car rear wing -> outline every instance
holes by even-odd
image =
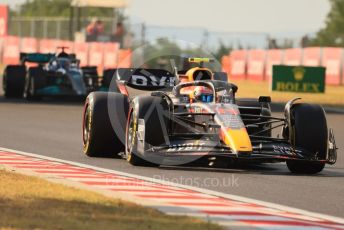
[[[176,83],[176,79],[175,75],[170,72],[166,70],[159,69],[127,68],[120,68],[116,69],[111,69],[104,71],[103,79],[104,77],[104,83],[106,87],[110,87],[111,82],[119,81],[129,87],[134,88],[140,90],[145,90],[150,91],[155,90],[159,90],[163,88],[172,88]]]
[[[120,80],[126,82],[128,86],[131,86],[137,88],[147,88],[153,87],[151,88],[158,87],[156,88],[163,87],[173,87],[175,84],[175,79],[176,81],[174,74],[166,70],[158,69],[145,69],[139,68],[135,69],[131,68],[119,68],[116,72],[116,80]]]
[[[54,56],[55,58],[55,54],[51,53],[20,53],[20,60],[22,64],[25,64],[25,62],[36,63],[41,64],[48,63]]]

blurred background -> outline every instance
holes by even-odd
[[[58,45],[69,46],[71,52],[75,52],[82,65],[97,65],[100,72],[106,68],[132,67],[144,65],[153,68],[163,68],[170,63],[161,54],[183,57],[192,56],[214,56],[218,61],[215,69],[227,72],[232,82],[245,80],[254,85],[260,84],[264,91],[268,90],[268,83],[271,79],[273,65],[282,64],[286,65],[321,66],[326,67],[326,85],[330,89],[327,94],[339,89],[330,87],[344,85],[343,70],[344,22],[344,0],[226,0],[204,0],[172,1],[150,0],[2,0],[0,11],[0,61],[3,65],[16,64],[19,60],[19,52],[55,52]],[[334,98],[339,99],[337,95],[320,103],[332,104]],[[278,96],[277,100],[284,101],[283,96]],[[152,60],[147,60],[147,57],[159,57]],[[247,93],[251,94],[251,88]]]
[[[171,1],[147,0],[107,0],[103,1],[53,0],[3,0],[2,4],[9,4],[8,34],[21,37],[30,37],[82,41],[87,40],[88,26],[97,21],[101,23],[102,29],[97,38],[88,36],[88,41],[116,41],[121,43],[122,47],[132,47],[148,42],[155,41],[160,38],[168,38],[172,43],[175,39],[194,43],[205,49],[209,49],[216,54],[230,49],[277,48],[305,47],[313,45],[342,45],[344,41],[339,37],[330,38],[327,32],[335,33],[339,28],[329,24],[331,20],[335,22],[336,11],[329,15],[331,6],[343,4],[341,0],[334,1],[324,0],[292,0],[288,1],[278,0],[245,0],[241,1],[231,0],[227,1],[217,0],[211,2],[203,0],[199,1],[194,0],[186,1],[179,0]],[[327,15],[329,16],[326,24]]]

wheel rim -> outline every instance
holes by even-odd
[[[28,98],[32,96],[33,94],[34,88],[33,83],[33,79],[34,78],[30,77],[29,78],[26,82],[24,90],[24,98]]]
[[[28,96],[29,84],[29,80],[26,76],[24,89],[23,96],[25,98],[29,97]]]
[[[30,78],[30,79],[29,83],[30,81],[29,86],[29,93],[32,97],[34,94],[34,90],[35,92],[34,85],[34,78]]]
[[[89,105],[87,103],[85,107],[85,108],[83,124],[83,140],[85,146],[88,143],[90,130],[91,117]]]
[[[129,117],[128,125],[127,127],[126,150],[126,156],[128,160],[130,160],[132,149],[133,151],[134,139],[135,131],[135,127],[133,115],[133,111],[131,111]]]

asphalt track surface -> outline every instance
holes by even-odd
[[[43,155],[87,164],[104,168],[117,170],[129,173],[165,180],[227,193],[289,206],[306,210],[340,217],[344,217],[344,159],[343,155],[344,143],[344,115],[334,114],[328,114],[328,120],[329,126],[334,128],[337,144],[339,148],[338,160],[335,166],[328,166],[321,174],[309,176],[290,174],[285,164],[268,164],[237,168],[193,168],[167,167],[153,168],[133,167],[124,160],[120,159],[94,158],[85,157],[82,152],[81,127],[83,106],[83,102],[61,102],[53,100],[45,101],[39,103],[27,102],[23,100],[8,100],[0,96],[0,146]]]

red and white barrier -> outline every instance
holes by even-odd
[[[265,77],[265,70],[266,52],[267,54],[266,50],[250,50],[248,53],[247,72],[247,79],[252,80],[259,81],[263,81]]]
[[[344,68],[344,53],[342,48],[336,48],[328,47],[324,48],[316,47],[302,48],[295,48],[283,50],[284,49],[260,50],[236,50],[231,52],[228,59],[227,55],[222,58],[222,68],[234,79],[245,79],[262,81],[265,80],[270,80],[272,76],[272,65],[286,65],[297,66],[301,65],[308,66],[321,66],[326,67],[326,84],[337,85],[344,84],[344,71],[341,70]],[[229,59],[229,64],[224,61]]]
[[[0,35],[0,63],[2,63],[3,54],[2,56],[3,53],[3,49],[5,40],[5,37],[1,37]]]
[[[89,47],[87,43],[75,43],[74,46],[74,52],[79,60],[80,60],[80,64],[81,66],[85,66],[88,65],[88,49]]]
[[[64,46],[69,48],[66,51],[70,53],[75,53],[80,62],[81,66],[92,65],[98,67],[99,73],[105,68],[127,67],[131,67],[131,50],[119,50],[119,43],[98,43],[74,42],[65,40],[43,39],[39,40],[35,38],[31,38],[27,37],[21,38],[13,36],[7,36],[3,37],[0,37],[0,62],[6,65],[11,64],[18,64],[20,60],[20,52],[33,53],[33,52],[50,53],[54,53],[59,52],[58,47]]]
[[[272,76],[272,66],[274,65],[278,65],[282,64],[283,56],[283,50],[276,49],[272,49],[267,51],[267,56],[265,65],[266,73],[266,79],[270,81],[270,80]]]
[[[90,43],[89,44],[89,49],[88,64],[92,66],[103,66],[104,50],[104,43],[94,42]]]
[[[21,43],[20,50],[21,52],[30,53],[38,52],[38,40],[34,38],[33,38],[26,37],[21,39]]]
[[[41,39],[43,40],[40,40],[39,48],[39,52],[44,53],[55,53],[57,50],[58,40],[45,39]]]
[[[120,49],[118,53],[118,64],[117,68],[127,68],[131,67],[131,65],[132,53],[130,49]]]
[[[321,64],[322,64],[322,66],[326,67],[326,84],[340,85],[341,81],[341,70],[343,62],[343,57],[342,59],[343,51],[341,48],[323,48]]]
[[[343,84],[342,68],[344,64],[342,48],[326,48],[313,47],[303,49],[297,48],[282,50],[238,50],[232,51],[229,56],[225,56],[221,59],[223,71],[228,73],[231,78],[235,80],[246,79],[261,81],[271,79],[272,71],[272,66],[280,64],[289,65],[322,66],[326,67],[326,83],[334,85]],[[62,46],[69,47],[68,52],[74,52],[80,60],[81,66],[92,65],[97,66],[101,72],[104,68],[131,67],[131,58],[132,54],[131,50],[121,50],[118,43],[75,43],[71,41],[46,39],[38,40],[34,38],[21,38],[13,36],[0,37],[0,62],[6,65],[19,63],[20,52],[32,52],[53,53],[57,52],[57,47]]]
[[[307,66],[320,66],[321,56],[321,48],[319,47],[311,47],[309,48],[304,48],[303,50],[302,65]]]
[[[105,44],[104,57],[104,69],[115,68],[117,67],[118,61],[119,44],[117,43],[107,43]]]
[[[231,67],[230,72],[230,78],[235,80],[239,80],[246,79],[246,71],[247,55],[247,51],[245,50],[234,50],[236,51],[232,51],[230,55],[230,63]]]
[[[66,52],[73,53],[74,51],[74,42],[66,40],[56,40],[56,48],[59,47],[66,47]]]
[[[284,51],[283,62],[284,65],[296,66],[301,65],[302,51],[302,49],[298,48],[294,48],[290,49],[287,49]]]
[[[13,64],[17,64],[19,63],[20,55],[20,40],[18,37],[12,36],[7,36],[4,41],[3,52],[3,58],[2,60],[3,64],[8,65]]]
[[[228,79],[229,81],[230,69],[231,71],[230,60],[230,56],[228,55],[224,56],[223,56],[221,60],[222,70],[223,72],[227,73]]]
[[[103,72],[104,56],[105,43],[93,42],[91,43],[89,43],[89,50],[88,61],[88,65],[93,66],[97,66],[98,68],[98,72],[101,73]]]

